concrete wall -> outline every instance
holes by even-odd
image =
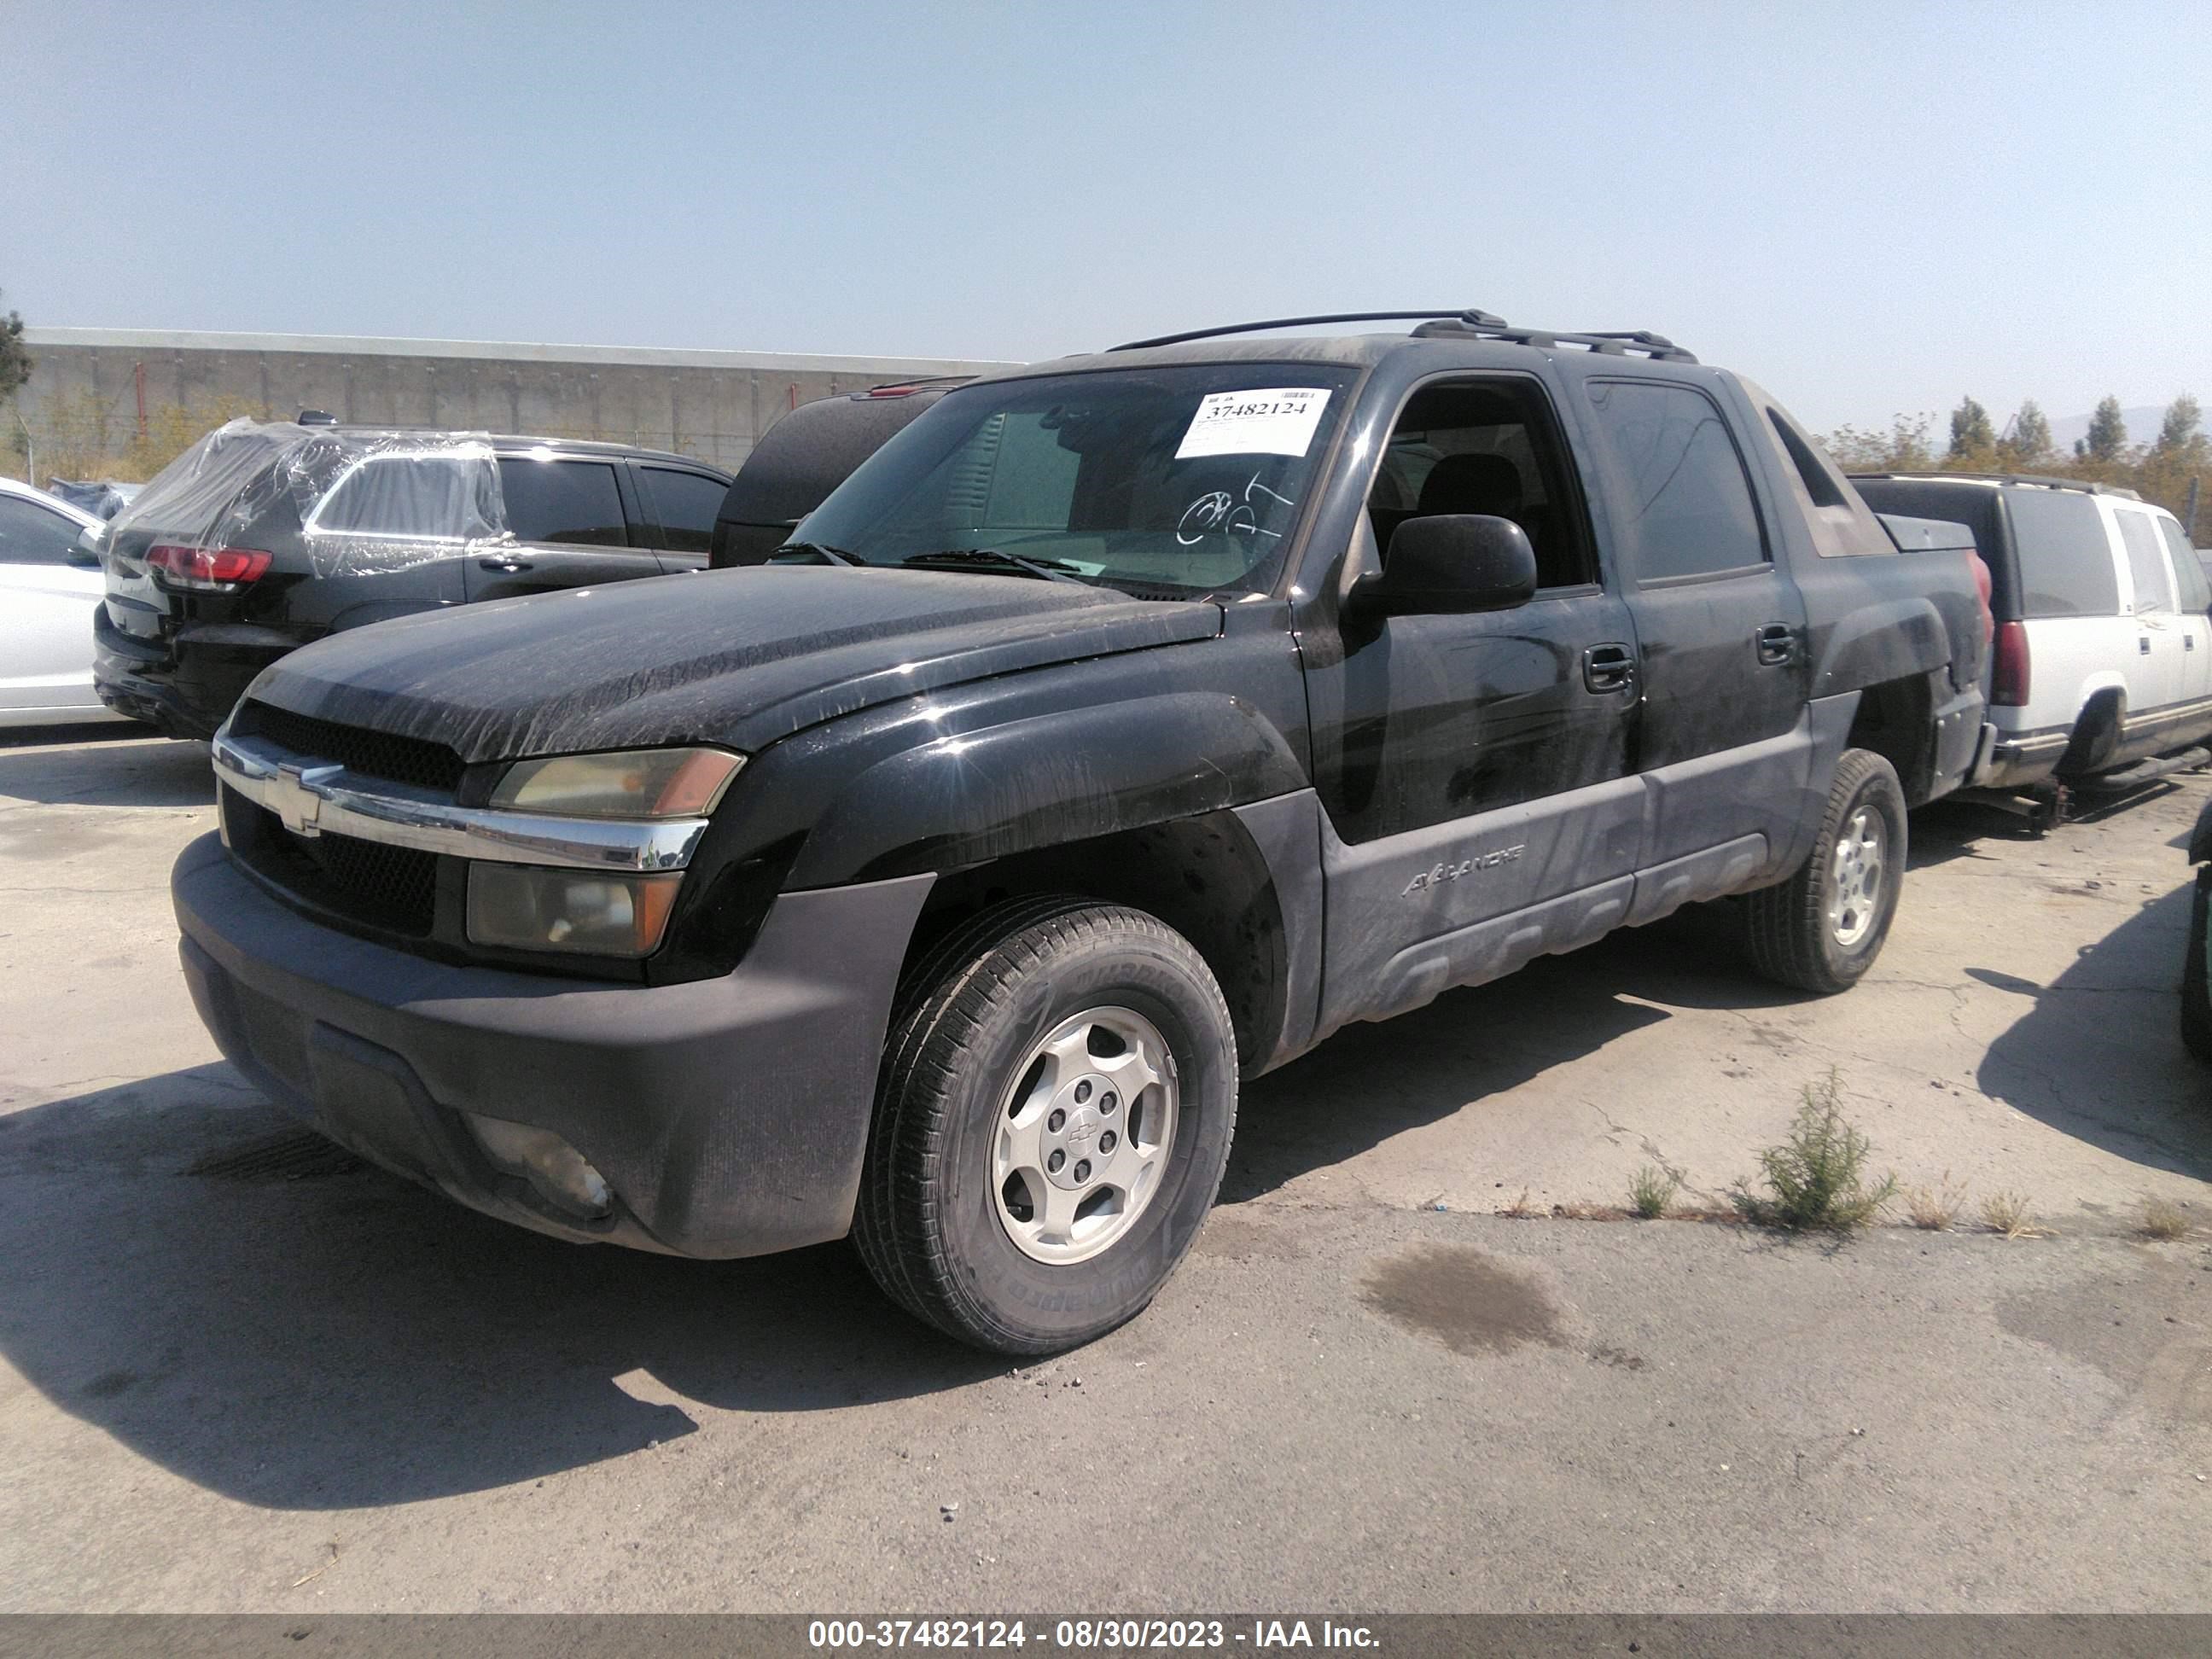
[[[941,360],[313,337],[49,328],[24,331],[35,368],[15,404],[46,453],[125,453],[141,434],[141,387],[149,424],[177,423],[176,410],[207,411],[212,420],[240,413],[288,418],[304,407],[327,410],[343,421],[608,439],[676,451],[734,469],[772,423],[796,404],[900,379],[986,372],[998,364]]]

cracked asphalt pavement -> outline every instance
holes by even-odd
[[[178,978],[165,875],[178,848],[213,823],[204,749],[120,732],[0,743],[0,1610],[2197,1610],[2212,1596],[2212,1255],[2204,1235],[2153,1244],[2134,1231],[2148,1196],[2212,1220],[2212,1089],[2173,1030],[2189,876],[2182,846],[2209,784],[2187,778],[2037,840],[2004,814],[1948,804],[1917,816],[1904,908],[1875,974],[1844,998],[1809,1000],[1762,985],[1737,964],[1723,915],[1686,915],[1338,1038],[1247,1091],[1224,1199],[1191,1260],[1147,1315],[1088,1350],[1031,1368],[975,1356],[890,1313],[843,1248],[719,1265],[570,1248],[477,1218],[304,1140],[216,1056]],[[1621,1205],[1641,1164],[1679,1171],[1686,1202],[1717,1208],[1831,1067],[1851,1115],[1905,1183],[2023,1194],[2051,1237],[1882,1229],[1852,1242],[1786,1242],[1729,1225],[1505,1218],[1498,1210]]]

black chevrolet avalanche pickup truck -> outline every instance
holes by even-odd
[[[1840,992],[1866,972],[1889,929],[1905,866],[1907,806],[1957,785],[1980,738],[1986,616],[1966,552],[1907,553],[1765,393],[1653,336],[1549,335],[1472,313],[1430,314],[1408,333],[1252,338],[1258,324],[1038,365],[949,391],[803,520],[775,563],[410,617],[304,647],[264,671],[214,744],[222,830],[186,849],[173,876],[184,967],[200,1014],[238,1068],[337,1142],[471,1206],[554,1235],[708,1258],[761,1254],[851,1236],[890,1297],[958,1338],[1010,1354],[1064,1350],[1140,1311],[1193,1243],[1224,1175],[1240,1085],[1355,1021],[1379,1019],[1696,902],[1734,898],[1754,965],[1808,992]]]

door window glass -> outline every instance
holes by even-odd
[[[2171,612],[2174,608],[2174,599],[2160,539],[2147,513],[2122,508],[2116,511],[2131,577],[2134,613]]]
[[[625,520],[613,466],[607,463],[536,459],[529,456],[505,456],[498,460],[508,530],[522,542],[620,547],[629,544]]]
[[[2008,489],[2006,504],[2021,579],[2020,611],[2025,618],[2118,615],[2119,610],[2117,576],[2108,537],[2094,497],[2083,491],[2027,487]]]
[[[660,545],[671,550],[704,552],[710,549],[714,523],[727,490],[727,485],[708,476],[665,467],[643,467],[652,496],[655,518],[663,535]]]
[[[68,516],[9,495],[0,495],[0,563],[66,564],[72,550],[77,545],[80,526]]]
[[[1765,564],[1768,556],[1745,467],[1718,406],[1693,387],[1654,381],[1593,381],[1588,386],[1596,428],[1611,471],[1611,495],[1627,567],[1643,582],[1740,569]]]
[[[1387,564],[1390,539],[1401,523],[1421,515],[1473,514],[1507,518],[1522,526],[1535,554],[1540,589],[1594,583],[1597,572],[1577,514],[1569,510],[1569,477],[1548,407],[1534,387],[1516,380],[1431,383],[1412,395],[1395,426],[1370,489],[1369,510],[1378,550]]]
[[[2157,522],[2167,549],[2177,582],[2181,609],[2200,614],[2212,610],[2212,583],[2208,583],[2203,565],[2176,520],[2160,516]]]

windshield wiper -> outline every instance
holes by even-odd
[[[823,544],[806,542],[788,542],[778,547],[770,556],[772,560],[787,553],[817,556],[825,562],[837,566],[857,567],[866,562],[845,550]]]
[[[1021,572],[1041,579],[1091,586],[1079,573],[1079,567],[1055,559],[1039,559],[987,548],[944,550],[912,555],[901,561],[902,566],[926,568],[933,565],[968,566]]]

